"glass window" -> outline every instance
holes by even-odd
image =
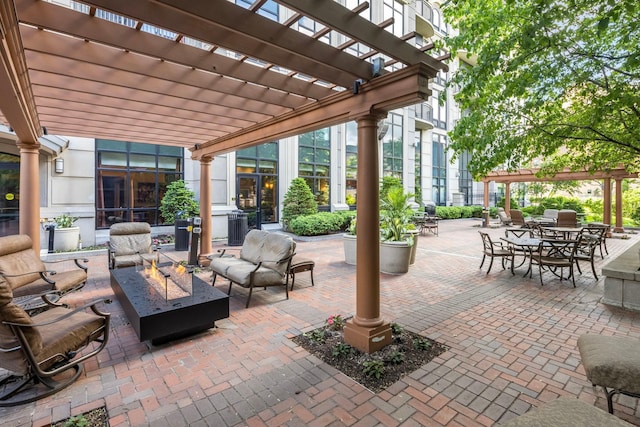
[[[14,235],[19,233],[19,215],[20,193],[20,157],[10,154],[4,153],[0,153],[0,236]]]
[[[299,176],[304,177],[315,196],[316,201],[320,210],[329,210],[330,172],[330,137],[329,128],[313,131],[299,136]]]
[[[404,20],[403,13],[404,6],[401,2],[394,0],[384,0],[383,7],[383,19],[386,20],[392,18],[394,19],[392,27],[387,27],[386,29],[396,36],[400,37],[404,35]]]
[[[352,121],[346,124],[346,155],[345,164],[346,186],[346,204],[350,206],[355,206],[357,202],[357,126],[356,122]]]
[[[446,205],[446,171],[447,173],[446,164],[446,135],[433,134],[432,150],[433,164],[433,202],[439,205]]]
[[[127,221],[143,221],[153,225],[165,224],[158,210],[168,183],[183,178],[183,149],[156,145],[97,139],[96,144],[96,228],[108,228],[112,223]]]
[[[383,155],[383,175],[388,176],[394,176],[402,179],[403,167],[403,115],[395,113],[389,113],[386,119],[386,123],[388,126],[387,131],[383,139],[382,149]]]

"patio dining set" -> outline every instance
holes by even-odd
[[[550,272],[561,280],[570,279],[575,288],[575,279],[574,268],[582,275],[580,262],[588,262],[595,280],[598,280],[594,262],[597,250],[602,259],[608,253],[606,239],[610,229],[609,225],[593,223],[583,227],[549,226],[531,222],[518,227],[509,227],[505,229],[505,236],[496,241],[487,233],[480,230],[483,246],[483,256],[480,268],[484,265],[486,258],[490,260],[487,275],[491,270],[495,258],[501,259],[503,269],[510,268],[511,273],[515,275],[515,269],[526,266],[526,270],[523,276],[532,277],[534,267],[537,266],[541,285],[543,285],[543,272]]]

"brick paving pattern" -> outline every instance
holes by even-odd
[[[53,396],[15,408],[0,408],[0,418],[5,426],[44,425],[106,404],[111,426],[463,426],[488,426],[500,423],[563,395],[573,396],[606,410],[604,393],[587,382],[576,345],[578,335],[588,332],[612,335],[640,337],[640,314],[601,304],[603,277],[597,283],[587,267],[576,279],[576,287],[547,275],[541,288],[537,274],[523,279],[523,268],[513,276],[496,261],[490,274],[479,269],[482,247],[476,220],[440,221],[440,236],[428,235],[419,237],[416,262],[407,274],[399,276],[381,274],[381,316],[449,346],[448,351],[376,395],[291,342],[291,337],[320,326],[330,314],[354,315],[355,306],[355,267],[344,263],[341,238],[298,242],[298,256],[315,260],[315,287],[311,286],[308,272],[296,276],[296,287],[287,301],[282,289],[255,290],[249,310],[244,308],[246,289],[233,287],[230,318],[216,323],[216,329],[158,346],[139,341],[116,300],[105,308],[113,314],[110,343],[98,357],[85,363],[85,372],[75,384]],[[65,298],[73,305],[96,298],[112,298],[105,252],[89,258],[89,283],[83,291]],[[639,400],[619,395],[614,400],[615,415],[640,426]],[[609,256],[596,261],[597,269],[639,240],[639,235],[629,234],[630,239],[609,239]],[[490,229],[493,239],[503,236],[503,229]],[[175,254],[186,260],[187,252]],[[226,292],[226,283],[217,285]]]

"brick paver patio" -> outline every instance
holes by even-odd
[[[315,260],[315,287],[311,287],[308,273],[297,274],[295,288],[287,302],[281,289],[256,290],[249,309],[244,308],[246,290],[235,286],[230,318],[217,323],[217,328],[185,339],[158,346],[139,342],[117,301],[105,308],[112,313],[111,338],[105,351],[85,365],[85,373],[74,385],[51,397],[15,408],[0,408],[0,417],[7,426],[30,425],[41,426],[106,404],[112,426],[182,426],[286,425],[337,426],[488,426],[502,422],[563,395],[573,396],[607,410],[603,390],[594,388],[586,380],[576,345],[577,337],[584,332],[640,337],[640,314],[602,305],[603,279],[596,283],[587,266],[575,284],[547,277],[542,288],[535,272],[532,279],[522,277],[523,269],[513,276],[496,262],[489,276],[479,269],[482,248],[476,220],[441,221],[439,236],[421,236],[415,265],[403,276],[381,275],[381,310],[383,317],[450,346],[450,350],[376,395],[291,342],[290,337],[320,326],[330,314],[353,315],[355,308],[355,267],[344,264],[341,238],[298,242],[298,255]],[[95,298],[112,298],[105,253],[90,257],[88,287],[66,299],[75,304]],[[614,401],[615,414],[640,426],[639,400],[619,395]],[[630,239],[609,239],[609,257],[597,260],[597,269],[637,241],[639,235],[629,234]],[[495,239],[504,234],[502,229],[490,229]]]

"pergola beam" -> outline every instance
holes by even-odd
[[[300,134],[355,119],[366,113],[387,112],[391,110],[424,101],[432,93],[428,86],[428,80],[438,72],[425,64],[418,64],[375,79],[361,86],[359,93],[343,92],[313,104],[305,106],[241,132],[207,142],[195,148],[193,155],[196,159],[204,155],[215,156],[266,142]]]

